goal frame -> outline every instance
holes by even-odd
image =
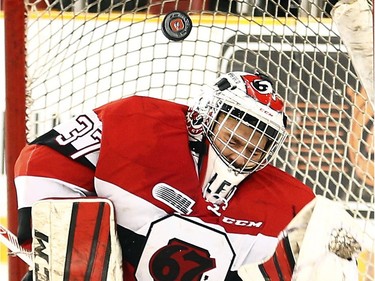
[[[26,143],[26,126],[25,122],[26,116],[25,93],[26,89],[25,80],[26,69],[25,46],[25,9],[23,0],[4,0],[4,16],[5,54],[6,109],[5,116],[5,166],[7,177],[7,218],[8,229],[14,233],[17,233],[17,227],[18,223],[17,214],[17,205],[15,185],[13,180],[14,176],[13,168],[18,155]],[[20,258],[8,258],[8,277],[12,276],[13,280],[21,280],[27,270],[27,266]]]
[[[5,53],[6,97],[5,128],[5,163],[7,178],[7,203],[8,229],[17,234],[17,201],[14,182],[14,175],[13,168],[19,153],[26,143],[26,86],[25,82],[26,74],[25,30],[26,22],[26,12],[23,0],[3,0],[4,5],[5,41]],[[18,258],[8,258],[8,274],[15,280],[21,280],[24,274],[27,270],[27,266],[23,261]],[[373,27],[375,22],[373,17]]]

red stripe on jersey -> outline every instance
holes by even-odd
[[[108,258],[110,243],[110,209],[109,205],[102,202],[93,203],[79,202],[75,202],[73,206],[72,217],[72,222],[69,233],[68,244],[66,259],[64,280],[81,280],[100,281],[106,276],[108,263]]]

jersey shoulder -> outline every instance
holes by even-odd
[[[126,115],[127,116],[136,114],[148,116],[163,117],[163,118],[176,117],[176,115],[185,115],[187,111],[188,107],[185,105],[179,104],[174,102],[151,97],[141,96],[131,96],[104,105],[94,110],[101,120],[111,115],[122,116]]]
[[[246,182],[248,189],[251,189],[254,194],[256,194],[265,200],[268,200],[278,204],[292,207],[296,213],[315,197],[313,190],[295,177],[280,169],[269,164],[268,166],[250,176]]]
[[[270,181],[279,183],[276,185],[280,188],[288,189],[289,190],[291,188],[298,192],[307,193],[313,194],[312,193],[312,189],[301,181],[297,179],[297,178],[282,170],[276,167],[271,165],[267,165],[263,170],[259,171],[258,175],[262,177],[265,181]]]

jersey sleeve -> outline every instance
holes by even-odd
[[[94,177],[96,164],[100,149],[101,139],[101,122],[93,111],[89,113],[80,115],[69,121],[57,126],[28,145],[22,150],[15,164],[15,183],[17,192],[18,208],[29,207],[35,202],[44,198],[59,197],[81,197],[94,195]]]
[[[296,186],[298,186],[299,192],[298,194],[299,200],[295,200],[295,215],[297,215],[307,204],[313,200],[316,196],[311,188],[310,188],[301,182],[296,182]]]

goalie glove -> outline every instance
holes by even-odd
[[[358,273],[356,261],[357,256],[361,250],[359,229],[354,223],[354,219],[342,208],[335,203],[321,196],[318,196],[302,209],[279,236],[279,242],[273,255],[261,263],[245,265],[240,268],[238,272],[243,281],[277,281],[281,280],[286,281],[324,281],[328,280],[333,281],[353,281],[358,280]]]

